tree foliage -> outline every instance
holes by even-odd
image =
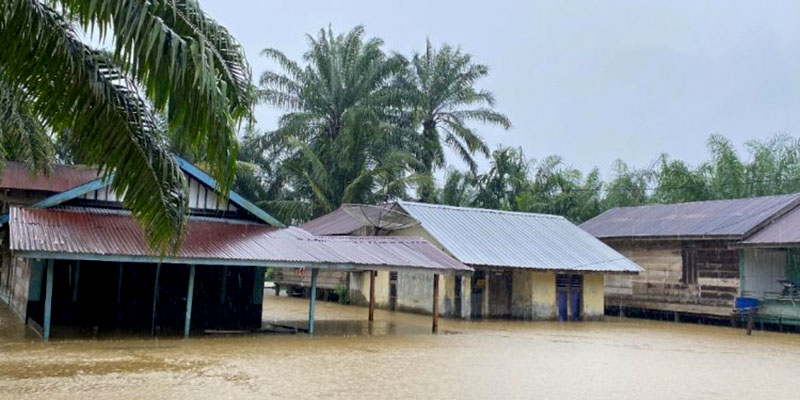
[[[633,166],[620,159],[614,162],[605,176],[598,167],[585,174],[556,154],[536,160],[528,158],[521,149],[501,146],[490,153],[486,143],[475,129],[474,123],[510,128],[509,118],[495,110],[495,98],[489,91],[477,87],[476,82],[488,75],[488,66],[473,62],[471,55],[446,44],[435,47],[429,40],[423,52],[413,54],[409,62],[399,54],[385,52],[381,39],[366,38],[362,26],[343,34],[334,34],[330,28],[308,37],[309,49],[298,63],[276,49],[266,49],[261,54],[273,60],[281,72],[266,71],[261,77],[259,95],[262,102],[285,110],[275,131],[245,137],[243,161],[258,161],[254,174],[240,182],[272,212],[289,222],[299,222],[324,214],[347,202],[373,203],[409,197],[416,192],[416,200],[444,204],[563,215],[574,222],[585,221],[610,208],[650,204],[723,199],[800,191],[800,141],[782,134],[768,140],[747,142],[745,149],[751,158],[744,160],[730,141],[722,135],[711,135],[707,141],[709,161],[694,166],[663,153],[647,169]],[[455,169],[444,156],[449,152],[468,167],[464,170]],[[479,171],[476,156],[489,156],[487,171]],[[446,167],[438,186],[435,172]]]
[[[119,0],[97,1],[69,0],[7,0],[0,3],[0,86],[16,94],[17,110],[22,110],[46,132],[57,132],[63,145],[75,159],[99,167],[117,193],[124,193],[124,204],[143,227],[152,246],[163,251],[176,247],[182,237],[187,211],[187,185],[169,145],[170,140],[187,156],[205,161],[225,192],[233,180],[237,145],[235,135],[238,121],[251,115],[252,96],[250,71],[241,48],[225,29],[205,14],[195,0]],[[112,51],[96,49],[82,39],[87,32],[112,43]],[[31,153],[29,158],[36,163],[37,154]]]
[[[408,62],[403,56],[382,51],[383,42],[376,38],[366,38],[363,27],[359,26],[344,34],[335,34],[331,28],[321,30],[316,37],[308,36],[309,50],[303,55],[303,65],[291,60],[277,49],[265,49],[261,54],[271,59],[281,68],[281,72],[266,71],[261,75],[259,97],[264,103],[283,108],[286,112],[281,118],[277,129],[266,134],[260,150],[272,152],[278,161],[278,178],[288,189],[283,194],[264,203],[271,211],[289,221],[301,220],[335,210],[340,204],[353,202],[368,203],[404,196],[408,186],[422,182],[425,177],[415,172],[421,168],[413,152],[413,137],[408,135],[411,124],[411,118],[407,86],[404,82]]]
[[[729,140],[721,135],[711,135],[708,140],[709,160],[695,167],[664,154],[659,157],[651,168],[637,169],[620,160],[614,161],[607,181],[602,181],[599,169],[595,168],[585,175],[570,166],[560,156],[548,156],[537,162],[527,159],[520,148],[501,147],[492,153],[491,166],[486,173],[476,175],[451,169],[446,176],[442,188],[437,191],[437,201],[446,204],[563,215],[574,222],[585,221],[610,208],[661,203],[675,203],[794,193],[800,191],[800,140],[787,135],[778,135],[766,140],[751,140],[745,145],[750,159],[743,160]]]
[[[412,84],[412,89],[409,95],[413,103],[415,122],[419,124],[418,140],[419,144],[419,156],[425,173],[432,175],[435,170],[446,165],[444,147],[448,148],[462,161],[468,166],[471,173],[477,173],[477,163],[473,156],[476,152],[489,157],[489,147],[477,131],[469,125],[474,122],[500,126],[506,129],[512,127],[509,118],[493,109],[495,102],[494,96],[489,90],[476,89],[475,82],[487,76],[489,70],[486,65],[473,63],[471,55],[445,44],[436,49],[428,39],[424,53],[415,53],[411,61],[409,77]],[[431,189],[424,185],[419,192],[423,200],[430,200]]]

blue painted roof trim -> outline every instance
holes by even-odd
[[[269,224],[276,227],[285,227],[285,225],[263,210],[234,191],[229,191],[229,197],[230,201],[246,210],[260,219]],[[176,157],[180,167],[187,173],[213,189],[219,191],[217,181],[204,171],[180,157]]]
[[[106,178],[101,177],[63,192],[53,195],[38,202],[33,205],[32,208],[43,209],[53,207],[93,191],[98,190],[108,185],[113,179],[113,173]]]
[[[108,178],[99,178],[68,190],[49,197],[33,205],[33,208],[43,209],[53,207],[109,185],[113,177],[112,173]],[[229,198],[233,203],[249,212],[258,218],[270,225],[277,227],[284,227],[286,226],[263,210],[234,191],[229,191]],[[219,191],[216,180],[206,173],[189,162],[179,157],[176,157],[180,168],[186,173],[215,190]]]

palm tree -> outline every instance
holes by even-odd
[[[472,206],[477,191],[476,186],[477,185],[476,178],[469,172],[463,172],[450,167],[446,173],[443,186],[437,190],[437,203],[442,204],[456,206],[467,207]]]
[[[488,66],[473,63],[472,56],[446,44],[435,50],[428,39],[424,54],[415,54],[411,62],[411,80],[414,87],[414,102],[416,119],[421,125],[421,160],[425,167],[425,172],[432,174],[435,168],[445,167],[444,146],[448,147],[468,165],[473,174],[477,174],[477,165],[473,157],[477,151],[489,158],[489,148],[478,132],[468,125],[469,121],[510,128],[511,123],[508,117],[494,110],[495,100],[491,91],[475,89],[475,82],[488,75]],[[424,200],[432,193],[431,188],[422,188],[421,193]]]
[[[411,138],[403,134],[403,121],[410,121],[402,105],[404,91],[400,87],[407,63],[401,55],[383,53],[381,40],[376,38],[364,39],[364,27],[358,26],[347,33],[336,35],[330,28],[321,30],[316,37],[308,36],[309,49],[302,58],[306,65],[302,66],[276,49],[264,49],[261,54],[275,61],[283,72],[266,71],[261,75],[259,97],[264,103],[285,109],[286,113],[280,119],[278,129],[265,137],[265,147],[279,147],[284,155],[281,164],[284,181],[292,188],[290,198],[272,200],[270,209],[278,215],[295,215],[291,219],[300,220],[331,211],[344,202],[371,202],[377,195],[391,196],[400,192],[399,186],[413,177],[404,174],[415,161],[413,156],[407,151]]]
[[[0,76],[3,86],[15,88],[21,95],[21,101],[42,126],[53,132],[69,132],[68,146],[78,159],[97,166],[107,176],[114,175],[111,184],[116,193],[124,193],[124,203],[143,227],[152,246],[164,251],[180,242],[187,213],[187,184],[168,145],[168,136],[189,155],[205,160],[224,191],[231,185],[235,163],[236,146],[235,133],[238,122],[252,114],[250,71],[240,46],[225,29],[205,14],[195,0],[116,0],[96,1],[74,0],[4,0],[0,6]],[[87,44],[79,30],[96,34],[96,38],[113,44],[113,51],[101,51]]]
[[[26,162],[30,164],[32,172],[39,171],[49,173],[51,169],[52,161],[55,157],[55,147],[46,129],[30,108],[22,99],[22,94],[17,88],[6,85],[0,79],[0,163],[9,160]]]
[[[485,208],[510,210],[515,211],[519,209],[517,201],[519,196],[529,189],[531,185],[530,177],[531,169],[531,163],[525,156],[521,148],[501,147],[492,153],[489,171],[478,177],[478,192],[475,201],[478,206]]]

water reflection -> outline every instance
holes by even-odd
[[[442,320],[439,335],[430,335],[430,317],[378,310],[370,333],[366,309],[321,302],[317,306],[317,335],[216,335],[189,339],[125,337],[59,340],[44,344],[26,332],[5,307],[0,307],[0,398],[212,398],[425,398],[629,398],[797,398],[800,389],[795,370],[800,360],[800,335],[759,332],[748,338],[738,329],[612,318],[606,322],[571,324],[494,321],[477,322]],[[306,327],[307,300],[267,297],[264,322]]]

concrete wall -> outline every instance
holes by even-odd
[[[556,306],[556,293],[555,280],[556,274],[553,272],[535,272],[531,271],[532,287],[533,292],[532,311],[532,319],[547,320],[556,319],[557,315]]]
[[[533,286],[534,272],[529,270],[514,270],[512,273],[512,300],[511,309],[512,317],[516,318],[529,319],[533,319]]]
[[[534,320],[553,320],[557,318],[555,272],[539,272],[531,270],[515,269],[512,273],[511,315],[515,318]],[[397,310],[429,314],[432,312],[433,274],[428,272],[405,270],[398,271],[397,294]],[[471,304],[472,273],[462,275],[461,315],[456,315],[455,294],[455,274],[440,275],[439,309],[442,316],[449,317],[470,318]],[[604,314],[605,293],[604,276],[600,274],[586,274],[584,278],[583,301],[583,316],[587,319],[598,319]],[[367,304],[369,292],[369,274],[365,272],[352,272],[350,276],[351,303],[362,305]],[[376,307],[389,308],[389,271],[379,271],[376,280]],[[390,236],[403,236],[422,237],[438,248],[450,255],[435,239],[419,226],[415,226],[391,232]],[[483,317],[488,317],[490,294],[487,280],[483,300]],[[490,274],[486,274],[486,280],[491,279]]]
[[[585,274],[583,278],[583,309],[582,311],[584,320],[594,320],[601,319],[604,314],[604,275],[600,274]]]
[[[370,279],[368,271],[349,272],[350,300],[352,304],[359,305],[368,305],[370,286]],[[375,295],[376,307],[381,308],[388,308],[389,304],[389,271],[378,271],[375,281]]]
[[[407,270],[398,272],[398,290],[397,309],[415,312],[432,313],[433,282],[433,274],[429,272]],[[456,308],[455,301],[455,274],[440,274],[439,310],[441,315],[447,317],[454,317],[469,318],[470,310],[471,273],[462,274],[461,285],[461,315],[455,315]],[[419,225],[390,232],[390,236],[421,237],[447,254],[452,256],[445,248],[421,227]]]

